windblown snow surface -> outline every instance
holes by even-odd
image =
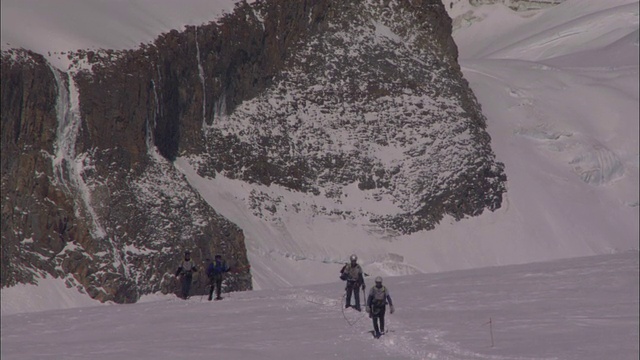
[[[375,237],[361,226],[330,218],[307,218],[292,214],[277,228],[255,217],[245,203],[252,188],[219,176],[214,180],[198,178],[182,158],[175,164],[218,212],[244,228],[256,291],[228,294],[224,301],[210,303],[197,297],[185,302],[165,296],[146,296],[140,304],[92,306],[97,303],[56,279],[41,279],[39,286],[23,285],[2,289],[2,359],[83,359],[207,357],[234,359],[279,359],[290,356],[313,359],[638,359],[638,299],[639,179],[638,0],[569,0],[555,7],[532,12],[516,13],[499,4],[473,7],[462,1],[446,1],[445,5],[453,18],[472,11],[471,20],[458,22],[453,35],[459,47],[462,70],[483,107],[497,160],[504,162],[508,178],[507,191],[501,210],[461,221],[445,221],[432,231],[394,238]],[[48,18],[39,6],[45,2],[2,0],[2,46],[10,42],[47,54],[46,43],[59,51],[96,46],[122,48],[152,40],[153,34],[186,24],[206,22],[207,15],[232,10],[233,1],[159,1],[109,2],[60,0],[47,3]],[[384,276],[398,310],[388,317],[388,334],[375,342],[367,332],[371,322],[359,313],[342,310],[343,283],[336,279],[340,264],[354,251],[369,274]],[[112,18],[132,39],[108,31],[99,16]],[[35,16],[33,27],[8,27],[7,18],[19,23]],[[65,62],[54,54],[48,57],[62,70]],[[281,188],[259,189],[277,198]],[[136,15],[150,19],[151,23],[135,21]],[[43,32],[58,35],[48,43]]]
[[[395,313],[386,315],[386,334],[376,341],[371,334],[372,324],[366,314],[343,308],[343,284],[338,281],[330,284],[226,294],[224,300],[209,302],[197,295],[186,301],[167,296],[147,296],[138,304],[89,307],[17,314],[2,317],[2,359],[204,359],[208,358],[277,360],[288,359],[324,360],[329,359],[461,359],[530,360],[573,359],[577,360],[638,359],[638,251],[622,253],[549,262],[387,278],[383,280],[394,301]],[[48,301],[55,304],[61,297],[51,297]]]

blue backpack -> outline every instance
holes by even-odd
[[[222,273],[230,271],[229,270],[229,268],[224,260],[218,259],[214,260],[211,264],[210,263],[207,269],[207,275],[210,277],[222,274]]]

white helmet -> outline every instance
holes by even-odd
[[[358,259],[356,255],[354,254],[353,253],[350,257],[351,262],[356,262]]]
[[[382,281],[382,277],[378,276],[375,278],[375,283],[380,283],[381,285]]]

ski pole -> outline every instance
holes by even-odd
[[[491,317],[490,317],[488,322],[483,324],[483,326],[488,325],[489,325],[490,332],[491,338],[491,346],[493,349],[494,345],[494,340],[492,328],[492,321]]]
[[[368,300],[366,296],[365,288],[362,289],[363,293],[363,302],[366,308],[367,304],[367,300]]]

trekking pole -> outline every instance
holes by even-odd
[[[366,292],[364,288],[362,289],[363,293],[363,303],[366,308],[367,305],[367,300],[368,300],[366,296]]]
[[[488,322],[483,324],[483,326],[488,325],[489,325],[491,340],[491,347],[494,347],[494,341],[492,327],[492,321],[491,316]]]

